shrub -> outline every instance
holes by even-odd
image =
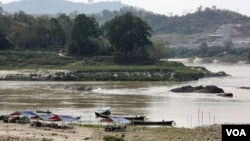
[[[108,136],[104,136],[103,140],[104,138],[104,141],[124,141],[124,139],[120,137],[111,136],[107,135]]]
[[[52,141],[52,139],[43,138],[42,141]]]

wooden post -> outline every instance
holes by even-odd
[[[209,111],[209,126],[211,124],[211,120],[210,113]]]
[[[191,116],[191,129],[192,127],[192,114]]]
[[[216,123],[215,120],[215,114],[214,117],[214,125]]]
[[[199,125],[199,120],[200,112],[200,108],[198,111],[198,127]]]
[[[202,127],[204,125],[203,122],[203,111],[201,112],[202,114]]]

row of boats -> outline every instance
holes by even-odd
[[[101,109],[97,112],[95,112],[96,118],[103,118],[99,121],[104,122],[113,122],[115,120],[116,122],[125,123],[130,123],[134,125],[152,125],[156,126],[158,125],[171,126],[175,124],[176,123],[172,120],[168,121],[163,120],[161,121],[150,121],[145,117],[147,116],[141,116],[143,115],[137,116],[119,116],[111,115],[111,112],[110,107],[106,107]]]
[[[41,120],[46,121],[53,121],[72,122],[77,121],[81,119],[81,116],[77,117],[68,115],[64,115],[54,114],[50,111],[49,110],[45,111],[40,110],[36,110],[36,114],[32,111],[17,111],[5,116],[0,116],[0,120],[4,120],[4,122],[19,123],[30,123],[29,119]],[[111,122],[121,124],[125,124],[142,125],[169,126],[175,125],[175,123],[173,120],[167,121],[163,120],[159,121],[149,121],[147,117],[142,115],[138,116],[122,116],[112,115],[111,112],[110,107],[105,107],[96,112],[95,113],[96,118],[101,118],[100,122]]]

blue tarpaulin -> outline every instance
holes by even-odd
[[[111,117],[103,119],[102,118],[101,122],[113,122],[121,124],[130,124],[131,122],[131,121],[124,118],[116,117]]]
[[[130,124],[131,122],[131,121],[124,118],[115,118],[111,117],[111,119],[115,122],[122,124]]]

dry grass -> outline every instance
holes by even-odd
[[[99,128],[100,129],[95,129],[93,138],[97,140],[102,140],[104,136],[110,135],[111,136],[121,137],[122,138],[126,141],[221,141],[221,126],[217,125],[213,125],[213,126],[200,127],[193,129],[184,128],[168,127],[152,127],[154,128],[148,127],[135,127],[135,130],[132,126],[128,127],[127,132],[106,132]]]

